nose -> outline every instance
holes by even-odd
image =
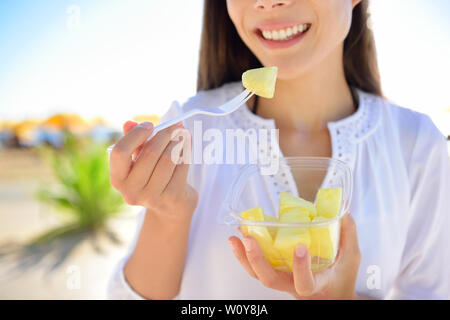
[[[271,10],[276,8],[279,7],[288,5],[292,0],[255,0],[255,2],[254,6],[256,9],[265,10]]]

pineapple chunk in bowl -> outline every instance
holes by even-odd
[[[291,272],[295,247],[303,243],[308,249],[311,259],[311,268],[314,273],[325,269],[334,263],[339,248],[340,230],[340,219],[348,212],[352,190],[352,180],[350,168],[342,161],[330,158],[290,157],[292,158],[281,158],[279,172],[272,177],[262,175],[258,165],[245,165],[231,186],[224,204],[221,217],[223,222],[231,226],[240,226],[242,233],[253,237],[258,243],[264,256],[275,269],[283,271]],[[254,196],[254,187],[262,184],[266,186],[267,193]],[[285,180],[276,183],[272,181],[278,177]]]

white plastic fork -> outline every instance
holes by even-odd
[[[202,114],[214,116],[223,116],[231,113],[239,108],[243,104],[249,100],[254,94],[254,93],[246,89],[244,91],[232,99],[225,103],[217,107],[205,108],[196,108],[188,111],[172,119],[162,123],[154,127],[152,134],[147,140],[148,141],[156,135],[156,133],[179,122],[191,117],[195,115]],[[113,149],[115,145],[112,145],[107,148],[107,152],[110,153]]]

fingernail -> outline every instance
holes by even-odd
[[[252,241],[249,239],[245,237],[243,239],[243,244],[245,248],[246,251],[248,252],[252,250]]]
[[[176,124],[178,125],[176,126],[180,127],[184,127],[182,122],[180,122]]]
[[[306,247],[304,245],[300,245],[296,247],[295,252],[296,256],[299,258],[303,258],[305,256],[306,252]]]
[[[147,122],[143,122],[139,124],[139,126],[145,128],[145,129],[149,129],[153,128],[153,124],[151,122],[145,121]]]

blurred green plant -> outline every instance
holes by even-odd
[[[36,195],[39,200],[55,207],[66,214],[67,220],[65,224],[49,231],[35,239],[34,243],[41,243],[70,234],[88,231],[97,231],[104,230],[108,219],[118,214],[124,206],[124,202],[120,194],[110,185],[108,155],[105,151],[108,144],[95,141],[87,137],[78,137],[69,132],[65,132],[63,147],[58,149],[48,146],[38,148],[40,153],[49,163],[56,179],[56,183],[48,187],[41,188]]]

